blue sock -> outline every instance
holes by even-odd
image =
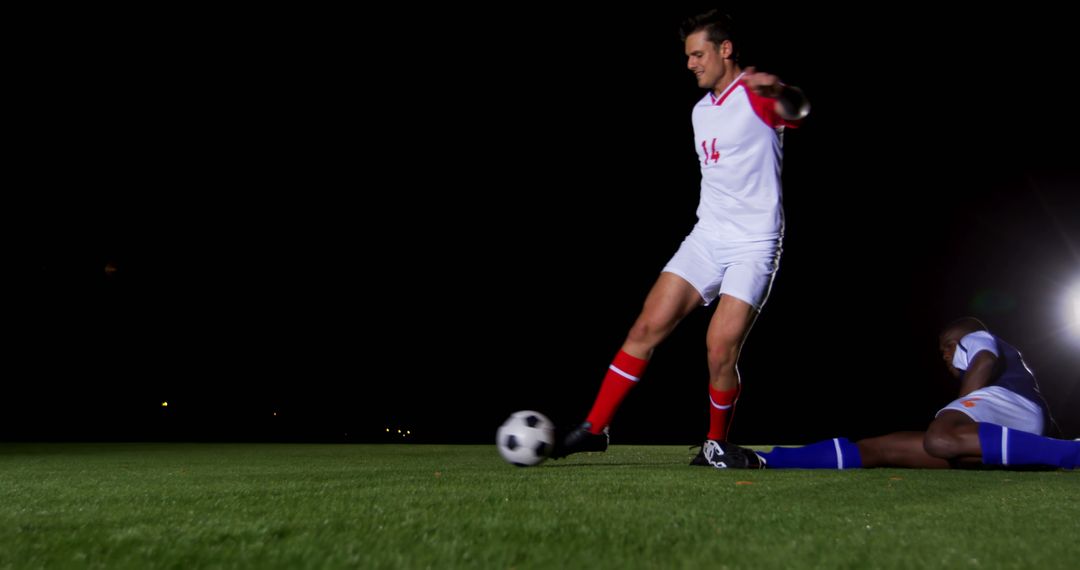
[[[837,438],[826,440],[801,447],[777,447],[769,452],[758,452],[758,455],[766,459],[766,468],[837,469],[844,469],[861,468],[862,464],[860,454],[856,445],[845,438]]]
[[[978,423],[979,438],[982,451],[983,463],[989,465],[1045,465],[1073,469],[1080,463],[1080,442],[1055,439],[1011,429],[991,423]]]

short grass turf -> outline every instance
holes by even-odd
[[[688,466],[688,449],[674,446],[613,446],[607,453],[578,455],[532,468],[517,468],[504,463],[492,446],[206,444],[0,444],[0,568],[335,568],[924,568],[1080,568],[1080,472],[922,471],[909,470],[789,471],[725,471]]]

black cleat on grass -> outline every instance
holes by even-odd
[[[586,422],[568,433],[562,441],[557,443],[550,456],[553,459],[559,459],[574,453],[585,452],[603,452],[608,448],[609,442],[608,427],[599,434],[594,434],[589,431],[591,424]]]
[[[691,446],[689,449],[698,448],[698,453],[691,460],[689,464],[691,466],[700,466],[711,467],[706,458],[704,452],[704,446]]]
[[[713,440],[706,440],[699,455],[704,459],[706,465],[720,469],[765,469],[765,461],[753,451],[728,442],[720,442]],[[690,465],[699,465],[697,456]]]

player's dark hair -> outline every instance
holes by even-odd
[[[946,332],[955,330],[963,332],[965,334],[978,331],[985,331],[989,329],[983,322],[976,318],[972,317],[962,317],[951,322],[942,329],[942,335]]]
[[[684,42],[689,35],[702,31],[706,31],[708,40],[718,48],[725,41],[732,41],[732,60],[737,62],[738,50],[738,44],[735,38],[734,25],[732,18],[726,14],[714,9],[704,13],[693,16],[685,20],[680,27],[680,39]]]

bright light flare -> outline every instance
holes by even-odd
[[[1067,293],[1066,298],[1066,318],[1070,327],[1076,335],[1080,335],[1080,283],[1076,283]]]

